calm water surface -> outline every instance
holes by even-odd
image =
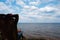
[[[49,37],[60,38],[60,23],[21,23],[17,25],[19,29],[20,27],[21,29],[22,30],[24,35],[27,35],[33,37]]]

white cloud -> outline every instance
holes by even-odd
[[[47,6],[43,8],[40,8],[40,11],[45,12],[45,11],[48,12],[56,10],[56,8],[49,6]]]
[[[5,4],[6,3],[10,5],[12,4],[12,2],[16,1],[14,0],[6,0]]]
[[[2,2],[0,2],[0,13],[13,13],[14,14],[16,10],[15,10],[9,6]],[[16,9],[18,10],[17,6]]]
[[[37,7],[33,6],[31,6],[32,11],[33,9],[37,9]]]
[[[5,10],[9,8],[2,2],[0,2],[0,10],[4,10],[3,9]]]
[[[31,7],[26,5],[25,4],[24,8],[29,9]]]
[[[42,2],[38,1],[34,1],[36,2],[29,2],[29,5],[33,5],[36,6],[40,4]]]
[[[19,22],[25,22],[25,24],[28,20],[28,22],[32,22],[32,19],[28,18],[30,17],[24,16],[23,16],[19,14]]]
[[[20,12],[20,9],[20,8],[16,6],[15,8],[15,5],[13,9],[13,6],[11,4],[13,4],[11,3],[15,1],[15,0],[8,0],[5,2],[10,4],[10,5],[7,6],[7,5],[2,2],[0,2],[0,12],[1,14],[4,10],[4,13],[11,13],[15,14],[16,13],[19,14],[19,22],[47,22],[51,21],[49,22],[53,21],[51,22],[59,20],[58,21],[60,20],[60,19],[55,17],[59,15],[60,17],[60,7],[58,6],[56,6],[52,5],[54,6],[49,5],[45,5],[47,6],[40,8],[36,7],[41,3],[44,3],[54,1],[52,0],[40,0],[30,1],[29,4],[30,5],[26,5],[24,1],[22,0],[16,0],[16,1],[16,5],[22,6],[23,7]],[[53,11],[54,13],[55,14],[51,13],[51,16],[49,12],[51,12],[52,12]],[[18,10],[19,12],[20,13],[17,13]],[[47,12],[47,13],[46,14],[46,12]],[[28,1],[29,1],[29,0],[28,0]],[[17,11],[16,11],[16,10],[17,10]]]
[[[21,12],[24,17],[23,19],[24,21],[24,18],[27,18],[27,20],[32,22],[49,22],[50,21],[50,22],[54,22],[58,20],[55,16],[57,14],[58,16],[60,12],[59,12],[60,9],[58,7],[54,7],[54,6],[48,6],[48,5],[42,8],[39,8],[35,6],[24,6],[24,8],[22,9],[22,12]],[[53,11],[54,12],[54,14],[52,12],[51,15],[47,13],[44,12],[50,12]],[[31,19],[31,20],[28,20],[28,19]],[[59,13],[58,12],[59,12]],[[28,17],[28,18],[27,17]],[[34,19],[34,20],[33,19]],[[32,21],[31,21],[32,20]]]
[[[56,8],[52,7],[48,6],[50,7],[47,6],[42,8],[39,8],[35,6],[24,6],[23,10],[22,8],[22,13],[26,15],[36,15],[44,13],[47,11],[48,12],[56,10]]]
[[[39,9],[35,6],[28,6],[26,5],[22,8],[25,9],[32,10]]]
[[[25,4],[22,0],[16,0],[16,4],[22,6],[22,7],[26,5]]]
[[[24,6],[24,8],[23,8],[21,13],[23,13],[25,15],[36,15],[37,13],[35,12],[38,12],[38,8],[34,6]]]
[[[41,0],[42,3],[47,3],[55,0]]]

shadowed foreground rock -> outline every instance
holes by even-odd
[[[6,14],[0,14],[0,30],[1,34],[2,38],[1,36],[2,40],[18,40],[17,35],[17,28],[18,16],[16,13],[15,15],[9,14],[4,15]]]

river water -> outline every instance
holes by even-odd
[[[60,38],[60,23],[20,23],[17,25],[19,29],[20,28],[22,30],[23,34],[29,37],[37,37],[35,38],[45,37],[58,38]]]

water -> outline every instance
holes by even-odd
[[[21,23],[17,25],[19,29],[20,27],[23,32],[23,34],[28,36],[29,37],[39,37],[37,38],[42,37],[47,37],[56,38],[60,38],[60,23]]]

